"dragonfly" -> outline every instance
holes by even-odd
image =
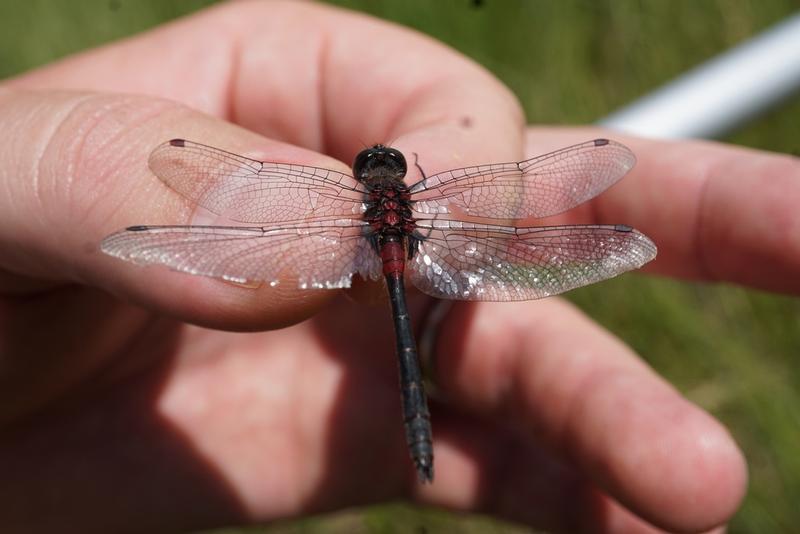
[[[273,286],[288,279],[305,289],[348,288],[356,274],[367,280],[385,280],[393,315],[405,436],[410,456],[422,483],[433,482],[433,439],[427,399],[405,294],[405,279],[431,297],[470,301],[521,301],[555,295],[641,267],[656,256],[657,248],[647,236],[625,224],[590,224],[555,226],[518,226],[514,222],[560,214],[600,194],[624,176],[635,164],[635,155],[625,146],[609,139],[595,139],[518,162],[485,164],[449,170],[428,176],[420,169],[422,179],[409,186],[404,181],[409,166],[400,150],[379,144],[365,149],[356,155],[351,173],[293,163],[261,161],[185,139],[173,139],[153,149],[148,166],[163,183],[192,203],[222,218],[223,225],[134,225],[106,237],[101,244],[102,252],[133,263],[162,265],[178,271],[244,284],[267,283]]]

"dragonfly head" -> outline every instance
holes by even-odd
[[[363,182],[369,182],[378,179],[394,178],[401,179],[405,176],[407,169],[407,165],[403,155],[399,150],[379,144],[361,151],[356,157],[353,164],[353,173],[355,178]]]

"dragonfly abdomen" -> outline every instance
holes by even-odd
[[[405,267],[405,260],[406,256],[401,239],[395,235],[390,235],[384,237],[380,252],[383,268],[383,274],[388,277],[389,276],[402,278]]]
[[[386,273],[386,278],[392,309],[396,336],[404,426],[407,444],[411,457],[415,465],[420,481],[430,483],[433,479],[433,452],[431,423],[418,355],[406,302],[402,271]],[[401,262],[403,250],[400,246]]]

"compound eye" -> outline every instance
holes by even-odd
[[[366,149],[358,153],[355,159],[352,167],[354,176],[357,178],[361,177],[365,171],[369,160],[374,156],[374,149]]]
[[[395,149],[392,149],[387,153],[393,163],[396,167],[398,171],[401,175],[405,175],[407,167],[406,161],[404,155],[399,151]]]

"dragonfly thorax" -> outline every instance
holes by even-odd
[[[415,224],[412,212],[410,208],[410,194],[407,186],[400,180],[375,183],[366,196],[366,209],[363,217],[369,222],[374,233],[382,234],[389,233],[409,235],[415,230]]]

